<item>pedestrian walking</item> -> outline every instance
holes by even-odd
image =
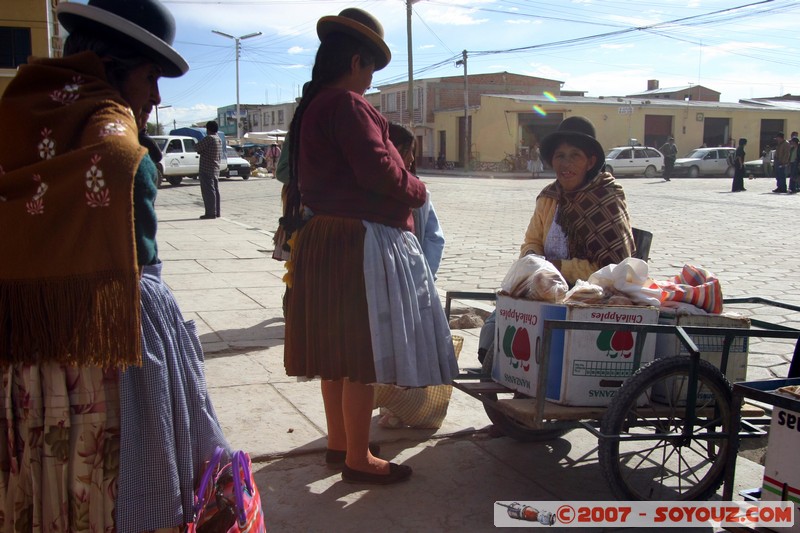
[[[670,136],[665,143],[661,146],[660,150],[664,156],[664,168],[663,179],[666,181],[671,181],[671,176],[677,156],[677,148],[674,141],[674,138]]]
[[[737,192],[746,191],[744,184],[744,177],[745,169],[744,165],[745,159],[745,152],[744,148],[747,143],[747,139],[743,138],[740,138],[734,156],[734,173],[731,192]]]

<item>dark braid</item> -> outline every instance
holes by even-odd
[[[323,87],[335,82],[350,71],[350,63],[354,55],[360,55],[362,66],[367,66],[375,63],[375,55],[371,50],[355,38],[343,33],[333,32],[323,39],[317,52],[310,82],[291,121],[288,138],[290,180],[287,189],[287,199],[285,212],[281,222],[286,231],[288,240],[294,232],[302,227],[301,199],[298,185],[302,119],[306,110]]]

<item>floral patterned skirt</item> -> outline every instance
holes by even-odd
[[[117,369],[104,370],[97,367],[72,367],[54,363],[45,363],[38,365],[14,365],[3,369],[0,406],[0,532],[52,532],[83,531],[106,532],[114,530],[114,511],[119,463],[120,431],[118,377]]]

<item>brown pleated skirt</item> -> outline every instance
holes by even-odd
[[[361,220],[320,215],[314,215],[297,235],[291,256],[294,266],[293,283],[287,294],[284,362],[287,375],[334,380],[345,378],[366,384],[376,382],[364,276],[364,240],[366,231]]]

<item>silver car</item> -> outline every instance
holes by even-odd
[[[716,147],[712,148],[699,148],[694,150],[685,157],[676,159],[673,172],[673,176],[682,176],[691,178],[695,178],[699,176],[722,176],[733,177],[734,172],[734,168],[728,164],[728,154],[735,152],[735,148],[727,147]]]
[[[653,147],[635,146],[623,146],[610,149],[606,155],[606,161],[605,170],[615,176],[630,175],[637,175],[652,178],[662,172],[664,167],[664,157],[662,153]]]

